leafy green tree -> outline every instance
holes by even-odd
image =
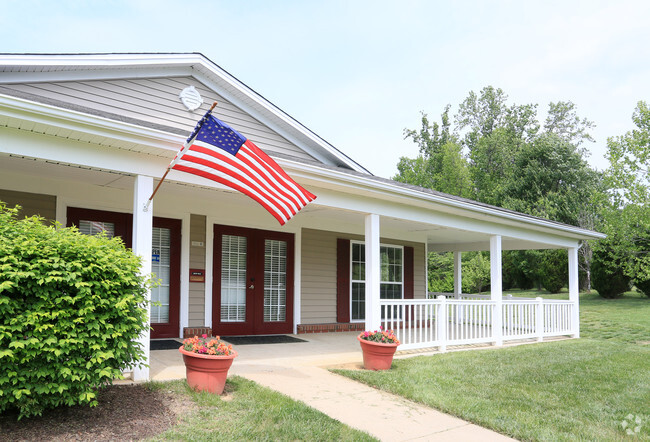
[[[600,221],[600,212],[604,199],[602,175],[591,169],[585,159],[586,151],[580,146],[587,141],[593,141],[589,131],[595,124],[578,116],[575,104],[569,101],[551,102],[543,129],[537,119],[537,104],[518,105],[508,103],[508,98],[502,89],[486,86],[478,93],[471,91],[462,103],[454,117],[455,129],[450,125],[450,106],[445,107],[440,124],[430,122],[424,113],[420,130],[405,130],[406,138],[412,138],[420,148],[420,156],[414,159],[402,158],[399,163],[397,180],[457,195],[468,197],[478,201],[581,227],[594,229]],[[554,252],[536,251],[506,251],[503,258],[511,264],[504,268],[504,283],[524,287],[541,284],[543,273],[540,269],[540,262],[556,262],[555,274],[563,274],[566,270],[559,261],[546,259]],[[590,243],[580,247],[580,263],[588,288],[592,253]]]
[[[429,291],[435,292],[450,293],[454,291],[453,270],[453,253],[442,253],[430,252],[428,258],[428,283]]]
[[[481,252],[469,252],[463,253],[462,260],[462,289],[463,293],[480,293],[489,287],[490,283],[490,261],[487,253]]]
[[[650,110],[644,101],[639,101],[634,111],[632,119],[637,128],[621,136],[608,138],[608,151],[606,156],[610,163],[608,175],[612,188],[617,190],[613,197],[618,197],[619,201],[642,205],[650,204]]]
[[[640,101],[634,111],[632,118],[637,128],[621,136],[609,138],[607,157],[611,165],[606,172],[606,178],[611,188],[612,207],[606,212],[600,228],[610,236],[598,245],[601,253],[609,255],[604,260],[620,263],[626,276],[633,279],[639,286],[644,287],[646,282],[650,280],[650,110],[645,102]]]
[[[402,157],[397,165],[398,173],[393,179],[398,181],[436,190],[441,192],[468,198],[472,197],[472,184],[470,180],[467,162],[463,156],[461,146],[455,142],[455,137],[450,133],[449,111],[450,107],[447,105],[441,117],[442,123],[430,122],[426,114],[422,114],[420,131],[405,129],[405,138],[411,138],[420,147],[419,156],[413,159]]]
[[[577,114],[576,105],[570,101],[560,101],[556,103],[550,102],[547,116],[544,126],[545,133],[554,134],[577,147],[585,141],[595,141],[588,131],[596,126],[595,124],[585,118],[580,118]]]

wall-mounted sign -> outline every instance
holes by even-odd
[[[192,282],[205,282],[205,273],[204,269],[190,269],[190,276],[189,281]]]

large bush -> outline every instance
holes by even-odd
[[[650,297],[650,280],[640,281],[642,280],[635,280],[635,285],[638,291],[639,291],[649,297]]]
[[[625,265],[618,259],[611,252],[606,246],[601,246],[594,254],[591,267],[592,279],[592,286],[602,298],[617,298],[630,289],[631,278],[625,274]]]
[[[76,229],[57,229],[44,225],[42,219],[35,218],[17,219],[17,209],[7,209],[0,201],[0,412],[16,408],[22,417],[41,414],[43,409],[66,405],[85,404],[96,405],[96,390],[120,375],[122,370],[134,366],[143,356],[141,345],[134,340],[144,331],[147,317],[145,309],[147,282],[139,273],[140,259],[124,247],[121,240],[81,235]]]
[[[546,250],[542,253],[540,279],[542,287],[551,293],[559,293],[562,288],[568,283],[568,260],[566,250],[562,249],[558,249],[554,250]]]

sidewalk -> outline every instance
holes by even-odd
[[[329,372],[326,367],[343,366],[350,368],[361,368],[361,351],[356,340],[356,333],[332,333],[297,336],[310,342],[305,343],[250,345],[237,346],[239,354],[229,373],[247,378],[309,405],[333,418],[385,441],[460,441],[489,441],[512,440],[502,435],[459,419]],[[153,380],[184,378],[185,374],[181,356],[177,350],[152,351],[151,372]]]

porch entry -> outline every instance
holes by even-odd
[[[213,332],[218,335],[248,335],[293,333],[294,234],[221,225],[214,225],[213,325]]]
[[[179,336],[180,269],[181,220],[157,217],[153,217],[152,260],[152,271],[160,281],[159,285],[151,289],[151,299],[160,305],[151,305],[150,320],[152,329],[150,338],[174,338]],[[109,237],[117,236],[123,239],[126,246],[130,248],[132,244],[132,214],[70,207],[67,210],[67,226],[76,225],[82,233],[91,235],[103,232]]]

